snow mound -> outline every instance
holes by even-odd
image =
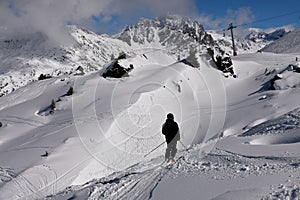
[[[299,143],[300,141],[300,133],[299,135],[300,129],[294,129],[296,130],[286,132],[285,134],[277,135],[268,135],[254,139],[253,140],[249,142],[249,144],[254,145],[275,145],[290,144]]]
[[[295,130],[300,128],[300,109],[298,108],[285,114],[279,117],[259,124],[253,127],[249,130],[242,134],[242,136],[265,135],[270,134],[283,134],[284,136],[285,131],[290,130]]]
[[[299,63],[296,64],[298,65],[291,65],[284,71],[277,75],[278,76],[278,80],[274,81],[273,88],[279,90],[283,90],[291,88],[299,88],[300,86],[300,72]]]

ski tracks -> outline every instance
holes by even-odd
[[[4,168],[0,167],[0,185],[2,185],[2,184],[11,180],[12,180],[15,175],[15,173],[13,169],[8,168]]]
[[[55,171],[49,166],[45,165],[39,165],[41,166],[36,166],[27,170],[22,173],[18,174],[15,178],[12,179],[0,188],[0,199],[33,199],[44,198],[45,192],[55,194],[57,187],[55,181],[57,179],[57,175]],[[54,181],[52,184],[48,184]]]
[[[142,200],[147,199],[151,199],[153,192],[159,183],[172,168],[172,165],[165,167],[163,167],[159,164],[150,165],[152,164],[150,162],[137,164],[129,168],[124,171],[116,172],[107,177],[106,177],[88,182],[82,186],[73,186],[61,192],[54,196],[49,196],[48,199],[85,199],[96,200],[100,199],[111,200],[118,199],[122,200],[133,199]],[[144,170],[140,171],[142,167]],[[148,168],[145,167],[148,165]]]
[[[102,180],[98,181],[97,187],[94,187],[94,191],[90,194],[89,199],[150,199],[153,191],[158,184],[167,173],[171,169],[158,166],[155,167],[142,172],[133,172],[122,174],[110,180]]]

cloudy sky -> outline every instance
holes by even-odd
[[[300,1],[293,0],[277,1],[265,0],[261,1],[255,0],[214,0],[210,1],[204,0],[0,0],[0,32],[2,35],[21,34],[34,31],[40,31],[46,34],[50,38],[59,42],[67,42],[65,24],[76,24],[92,30],[99,33],[115,33],[121,30],[127,25],[135,22],[142,17],[151,18],[167,14],[178,14],[188,16],[199,21],[208,29],[226,28],[230,22],[237,24],[242,24],[283,15],[280,17],[255,23],[248,26],[263,28],[276,27],[291,24],[295,27],[300,27]]]

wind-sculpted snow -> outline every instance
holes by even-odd
[[[300,129],[300,109],[298,108],[279,117],[275,119],[267,121],[258,125],[254,127],[242,134],[242,136],[262,135],[267,134],[288,134],[288,131],[298,129]]]

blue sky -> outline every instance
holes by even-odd
[[[276,16],[283,15],[288,13],[297,12],[297,13],[286,16],[284,16],[274,19],[256,23],[252,25],[259,28],[265,28],[281,26],[285,25],[290,24],[294,25],[296,27],[300,27],[300,0],[286,0],[282,1],[266,0],[214,0],[210,1],[202,0],[197,0],[196,3],[197,9],[200,15],[205,14],[211,15],[216,18],[225,17],[228,10],[230,9],[235,11],[241,8],[249,8],[254,17],[254,21],[269,18]]]

